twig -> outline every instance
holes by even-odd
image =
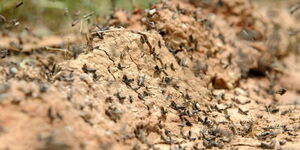
[[[234,146],[243,146],[254,147],[258,147],[258,145],[254,145],[242,143],[238,143],[236,144],[231,145]]]
[[[46,50],[55,51],[62,52],[70,54],[73,54],[67,49],[62,49],[58,48],[46,47]]]
[[[292,6],[289,10],[290,14],[292,14],[296,12],[296,11],[300,9],[300,3],[295,4],[297,5]]]

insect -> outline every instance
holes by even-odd
[[[130,79],[125,75],[124,74],[122,80],[127,86],[131,87],[131,83],[135,80],[134,79]]]
[[[82,68],[82,70],[86,73],[94,73],[98,70],[92,68],[88,68],[86,64],[84,64]]]
[[[275,92],[275,93],[281,95],[283,95],[288,91],[284,88],[282,88],[276,91]]]
[[[121,96],[120,92],[118,92],[114,95],[119,99],[120,103],[122,103],[123,104],[125,99],[127,98],[125,96]]]
[[[54,111],[53,111],[52,107],[49,107],[47,113],[47,114],[49,118],[51,123],[54,121],[55,117]]]

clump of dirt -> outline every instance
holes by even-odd
[[[6,55],[1,59],[0,112],[0,149],[37,149],[41,150],[62,149],[177,149],[297,149],[299,141],[300,112],[297,104],[299,100],[299,87],[296,82],[292,84],[285,79],[298,80],[297,58],[299,57],[291,46],[290,40],[279,40],[288,38],[279,34],[272,40],[274,30],[282,33],[290,29],[289,25],[276,25],[267,32],[263,32],[273,26],[272,21],[263,16],[258,17],[257,7],[247,1],[228,1],[205,3],[193,1],[173,1],[160,2],[144,12],[136,10],[132,19],[122,12],[118,12],[107,24],[124,25],[128,28],[103,28],[90,33],[85,50],[71,59],[66,60],[66,53],[54,54],[42,50]],[[277,51],[290,48],[289,52],[282,55]],[[289,16],[292,21],[291,27],[300,22],[295,21]],[[266,24],[265,28],[261,28],[262,23]],[[75,51],[66,51],[74,55]]]

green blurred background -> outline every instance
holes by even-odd
[[[112,13],[112,9],[122,9],[130,11],[136,8],[140,8],[144,9],[148,7],[157,0],[0,0],[0,14],[6,18],[6,24],[0,22],[0,29],[6,29],[12,27],[15,21],[17,21],[21,24],[29,26],[32,28],[43,28],[43,30],[49,30],[46,32],[53,32],[60,33],[64,32],[66,25],[70,25],[70,24],[83,19],[87,15],[93,13],[89,18],[95,23],[100,23],[104,21],[105,17]],[[22,2],[24,3],[17,8],[15,7]]]

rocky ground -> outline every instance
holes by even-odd
[[[110,17],[106,25],[91,28],[84,40],[75,33],[61,37],[37,37],[28,30],[18,33],[0,31],[1,63],[0,74],[0,150],[36,149],[41,150],[65,150],[156,149],[186,150],[213,149],[266,149],[295,150],[300,148],[300,107],[300,80],[299,11],[291,9],[293,3],[281,3],[280,7],[260,8],[255,3],[245,0],[202,1],[172,0],[155,4],[148,10],[135,10],[131,15],[119,10]]]

